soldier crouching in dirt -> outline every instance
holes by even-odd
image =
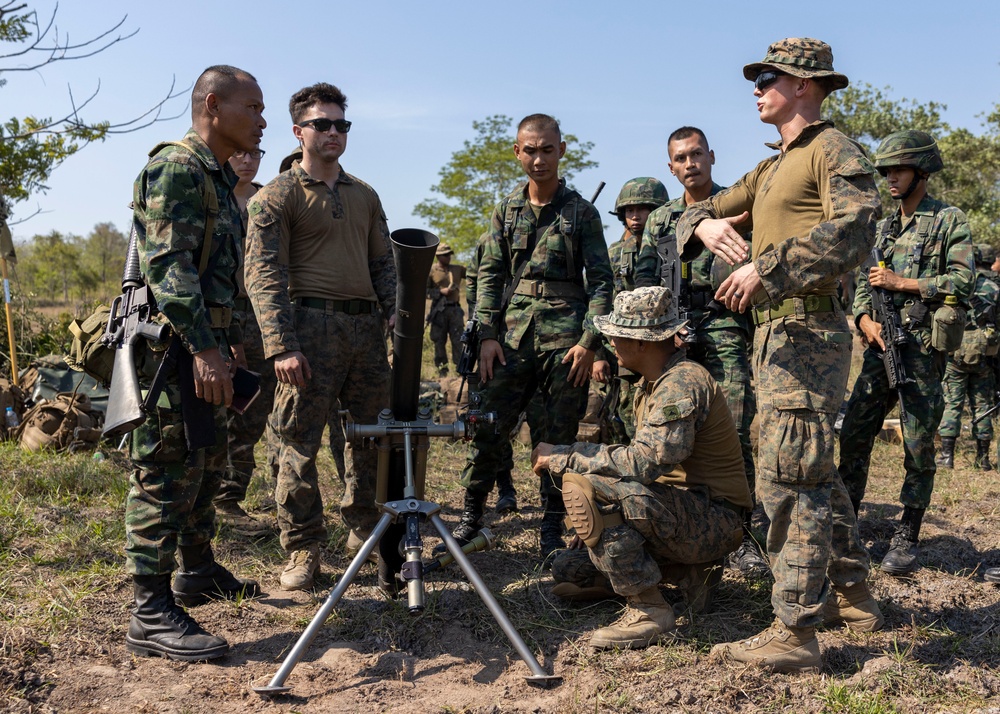
[[[635,404],[636,434],[630,446],[583,443],[562,446],[540,443],[531,456],[533,468],[562,478],[567,515],[576,531],[575,547],[561,552],[553,561],[554,594],[578,600],[621,595],[629,604],[621,620],[592,634],[591,643],[594,648],[645,648],[675,629],[674,612],[657,587],[662,580],[689,583],[688,602],[696,610],[704,606],[708,596],[704,585],[722,570],[722,559],[741,544],[743,512],[751,507],[738,434],[721,389],[704,368],[689,359],[675,346],[674,335],[686,324],[677,318],[677,307],[669,288],[647,287],[617,295],[612,315],[594,318],[596,327],[611,339],[619,364],[642,376]]]

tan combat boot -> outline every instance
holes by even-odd
[[[368,535],[359,533],[352,529],[349,534],[345,549],[345,555],[349,558],[353,560],[356,556],[368,538]],[[367,561],[373,563],[378,564],[378,548],[376,547],[369,555]]]
[[[858,632],[874,632],[881,629],[884,624],[884,619],[877,602],[872,595],[866,582],[863,581],[852,586],[841,588],[834,585],[823,611],[824,621],[826,625],[836,625],[843,624],[850,630]]]
[[[658,588],[654,586],[637,595],[626,598],[628,605],[622,617],[610,626],[598,630],[591,636],[591,645],[596,649],[621,648],[645,648],[657,642],[661,637],[675,631],[675,620],[672,607],[665,601]]]
[[[729,659],[739,662],[762,665],[776,672],[800,672],[806,670],[817,670],[823,665],[814,628],[798,628],[785,626],[778,618],[770,627],[752,638],[738,642],[720,644],[713,647],[710,653],[710,661],[722,661]]]
[[[320,570],[320,544],[313,544],[304,549],[292,551],[289,561],[280,576],[280,587],[284,590],[305,590],[313,587],[314,581]]]

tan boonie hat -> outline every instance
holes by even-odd
[[[688,323],[679,319],[677,305],[670,289],[657,286],[640,288],[619,293],[615,298],[612,315],[594,317],[594,323],[598,330],[609,337],[619,337],[654,342],[666,341]]]
[[[835,72],[833,66],[833,54],[830,45],[817,39],[809,38],[787,38],[770,45],[765,57],[762,61],[746,65],[742,70],[746,79],[754,81],[759,73],[767,68],[798,77],[809,78],[828,78],[831,89],[843,89],[849,85],[849,80],[845,75]]]
[[[453,252],[449,245],[443,242],[440,242],[436,250],[435,255],[439,256],[444,255],[449,255],[453,254]]]

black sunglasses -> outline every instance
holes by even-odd
[[[757,75],[754,81],[755,89],[762,92],[777,81],[780,77],[786,74],[782,72],[772,71],[763,71]]]
[[[345,134],[349,132],[353,122],[342,119],[315,118],[315,119],[306,120],[299,123],[299,126],[305,127],[309,126],[322,133],[327,133],[333,126],[340,134]]]

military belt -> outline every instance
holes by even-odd
[[[799,314],[835,311],[835,298],[831,296],[824,296],[810,295],[803,297],[793,297],[780,302],[753,308],[753,321],[756,326],[781,318],[792,315]]]
[[[208,307],[208,311],[211,329],[228,329],[232,321],[233,309],[228,307]]]
[[[351,300],[323,299],[321,298],[303,297],[296,300],[301,307],[323,310],[328,314],[336,312],[345,313],[349,315],[370,314],[375,314],[377,310],[377,303],[370,301],[357,299]]]
[[[252,305],[248,297],[238,297],[234,299],[234,310],[242,312],[247,312],[252,311]]]
[[[587,298],[586,292],[582,286],[574,282],[568,281],[525,280],[521,279],[514,290],[514,295],[522,295],[537,298],[572,298],[584,300]]]

